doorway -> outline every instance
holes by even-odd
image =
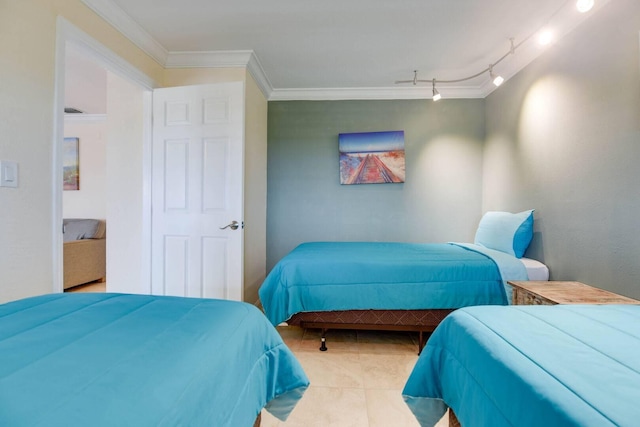
[[[103,135],[105,168],[102,188],[104,208],[90,207],[83,216],[103,216],[108,226],[108,238],[106,242],[106,268],[109,279],[106,290],[110,292],[149,293],[150,285],[150,261],[149,244],[150,212],[148,174],[150,167],[151,90],[156,84],[102,45],[61,17],[58,19],[56,51],[56,97],[52,190],[53,194],[53,269],[54,273],[53,292],[63,292],[63,247],[62,224],[66,209],[62,187],[63,173],[63,146],[65,125],[64,118],[66,75],[70,72],[67,66],[68,58],[67,52],[80,56],[95,67],[94,72],[104,73],[106,104]],[[83,172],[80,164],[80,183],[81,189]],[[84,170],[88,177],[94,171]]]
[[[106,287],[106,147],[107,71],[94,61],[74,49],[70,44],[66,49],[65,66],[65,104],[64,134],[62,211],[63,219],[63,286],[65,292],[104,292]]]

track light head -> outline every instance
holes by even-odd
[[[436,84],[436,80],[435,77],[432,81],[432,92],[433,96],[432,97],[433,101],[437,101],[441,99],[441,95],[438,91],[435,86]]]
[[[500,86],[504,81],[504,79],[502,76],[498,75],[496,76],[493,72],[493,64],[490,64],[489,67],[489,73],[493,83],[496,87]]]

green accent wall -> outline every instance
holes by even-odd
[[[472,241],[481,214],[482,176],[482,157],[485,132],[484,99],[468,100],[443,100],[436,103],[430,100],[322,101],[271,101],[268,106],[267,261],[267,271],[298,244],[309,241],[391,241],[424,242]],[[338,138],[339,133],[385,131],[402,129],[405,135],[406,183],[340,185]]]

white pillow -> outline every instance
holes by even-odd
[[[523,256],[531,241],[533,236],[533,214],[534,210],[528,210],[518,213],[500,212],[492,211],[485,213],[478,226],[475,237],[474,243],[485,247],[507,253],[520,259]]]

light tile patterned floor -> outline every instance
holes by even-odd
[[[347,331],[333,330],[328,332],[327,339],[328,352],[319,352],[320,334],[315,330],[305,331],[297,327],[279,326],[278,330],[286,343],[298,358],[312,384],[285,423],[262,410],[262,427],[420,427],[402,399],[401,391],[417,359],[417,334],[399,332],[365,331]],[[448,421],[446,415],[436,427],[448,427]]]

